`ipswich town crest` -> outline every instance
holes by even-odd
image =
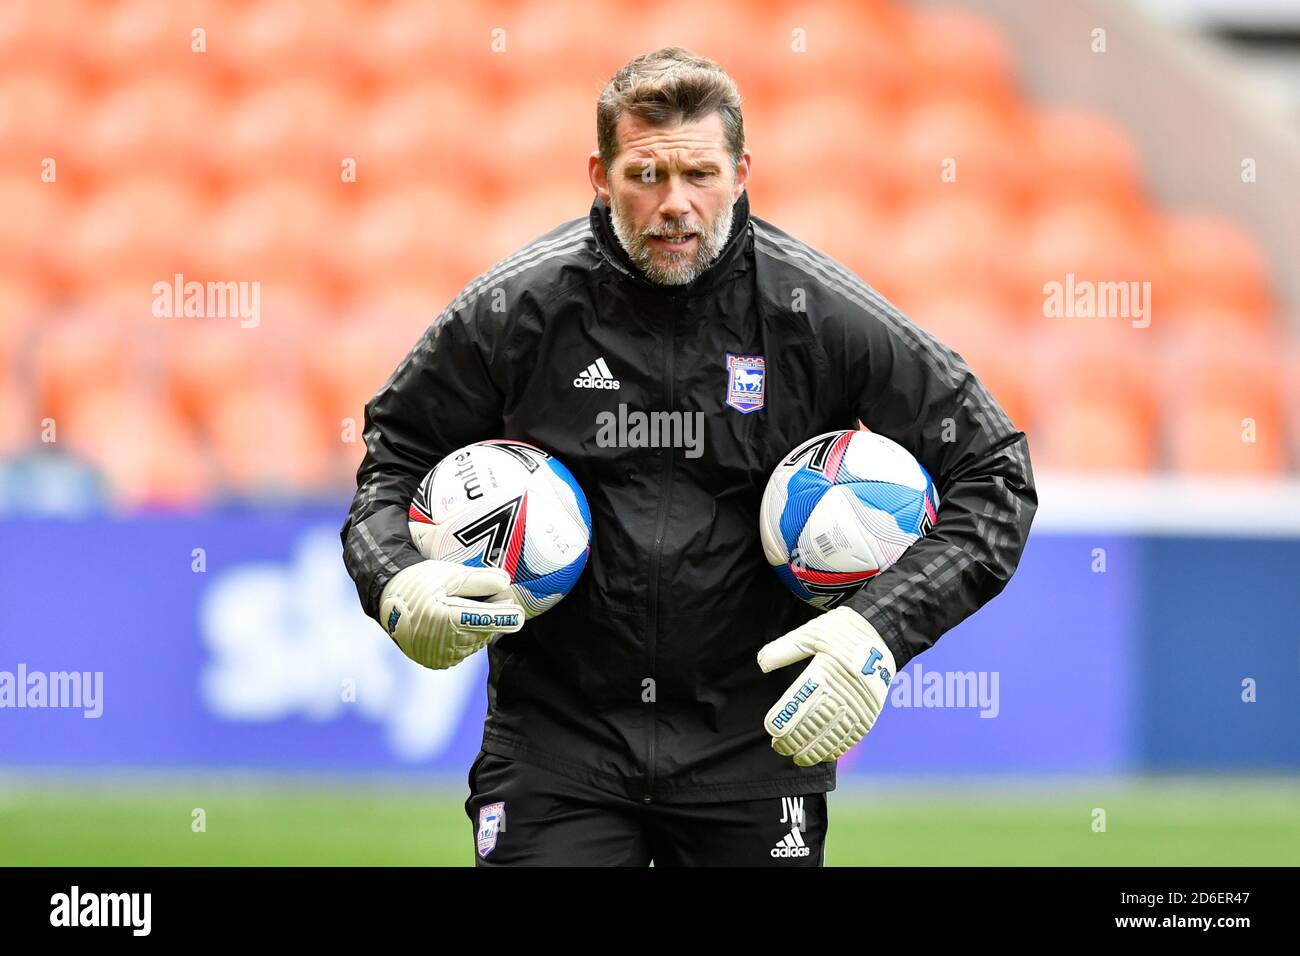
[[[504,802],[496,802],[480,807],[477,834],[477,852],[480,857],[487,857],[496,846],[499,833],[503,827],[505,817]]]
[[[727,373],[727,393],[726,404],[740,412],[746,414],[763,408],[765,392],[765,357],[728,354],[726,355]]]

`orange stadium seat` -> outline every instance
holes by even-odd
[[[612,51],[616,60],[605,79],[632,56],[664,47],[680,46],[697,55],[713,59],[729,71],[761,61],[767,53],[766,67],[772,67],[773,48],[763,46],[765,35],[757,30],[763,19],[754,15],[752,5],[741,0],[722,0],[705,4],[686,0],[670,0],[652,5],[644,5],[632,0],[624,0],[617,5],[624,22],[632,27]],[[599,0],[582,0],[582,7],[599,6]],[[599,37],[584,38],[584,42],[600,47]],[[537,3],[539,10],[544,9],[545,3]],[[594,20],[599,30],[599,15]],[[586,33],[594,32],[589,26]]]
[[[389,84],[407,79],[426,80],[431,77],[454,80],[470,76],[478,82],[494,68],[494,60],[501,55],[492,52],[493,31],[507,25],[509,5],[488,0],[470,3],[431,4],[424,0],[393,0],[386,3],[360,5],[351,20],[348,35],[344,38],[345,64],[373,82]],[[510,33],[506,33],[506,50],[510,50]]]
[[[358,182],[388,188],[422,180],[450,183],[485,194],[492,182],[489,158],[493,150],[499,150],[500,127],[493,123],[493,108],[477,87],[447,78],[399,85],[382,92],[365,107],[362,134],[354,153],[358,163]]]
[[[1079,110],[1053,109],[1037,113],[1033,118],[1033,143],[1042,189],[1049,191],[1054,201],[1081,200],[1105,202],[1135,210],[1144,203],[1141,161],[1135,144],[1118,124],[1104,116]]]
[[[763,16],[753,18],[749,39],[736,57],[746,67],[737,71],[737,79],[746,81],[741,94],[760,107],[776,98],[796,98],[808,95],[823,95],[829,90],[842,87],[875,109],[891,109],[900,105],[914,80],[914,66],[906,39],[907,17],[895,4],[852,0],[813,4],[796,2],[773,4]]]
[[[33,414],[29,406],[30,398],[29,391],[21,387],[11,376],[0,376],[0,456],[17,454],[40,440],[41,426],[39,416]]]
[[[196,423],[202,420],[206,410],[219,404],[231,395],[250,388],[265,378],[256,336],[228,324],[216,324],[205,321],[177,319],[167,324],[163,338],[163,379],[166,399],[188,420]]]
[[[890,118],[849,95],[826,95],[784,99],[771,111],[762,113],[747,125],[747,138],[753,157],[754,182],[772,193],[798,195],[809,182],[824,188],[831,187],[861,200],[885,203],[897,192],[907,173],[893,151],[880,146],[891,141],[896,133]]]
[[[896,303],[910,320],[961,356],[1018,427],[1028,430],[1033,406],[1030,383],[1040,338],[1017,327],[1011,303],[1000,299],[986,290],[955,294],[937,290],[921,291]]]
[[[273,382],[300,381],[308,346],[320,332],[334,320],[334,299],[323,294],[324,283],[293,282],[275,279],[259,283],[260,312],[255,325],[247,320],[236,323],[230,334],[249,339],[249,350],[257,353],[256,365],[264,380]]]
[[[87,387],[79,390],[58,430],[58,441],[91,461],[109,482],[114,501],[128,508],[190,505],[205,499],[212,491],[211,473],[202,446],[173,410],[147,386],[122,384],[116,387]]]
[[[1035,453],[1042,449],[1043,453],[1035,457],[1035,463],[1055,470],[1092,471],[1132,474],[1153,471],[1159,463],[1158,433],[1148,420],[1122,401],[1092,397],[1080,397],[1067,400],[1055,409],[1033,436],[1045,436],[1042,441],[1030,441]]]
[[[1168,266],[1170,282],[1166,300],[1171,311],[1193,308],[1222,308],[1267,320],[1275,308],[1269,275],[1268,260],[1256,240],[1238,225],[1209,215],[1184,213],[1169,215],[1163,222],[1162,244]]]
[[[1241,333],[1230,338],[1189,336],[1173,343],[1164,354],[1162,377],[1166,394],[1170,450],[1173,464],[1179,470],[1201,474],[1280,475],[1287,467],[1285,356],[1275,337]]]
[[[986,336],[978,339],[969,339],[959,353],[985,388],[1004,411],[1015,427],[1031,436],[1031,447],[1037,434],[1037,421],[1035,404],[1032,398],[1032,390],[1025,373],[1032,360],[1033,352],[1027,344],[1016,340],[997,340]]]
[[[217,138],[214,134],[220,115],[219,104],[201,78],[196,80],[190,73],[152,74],[108,88],[100,99],[89,106],[81,141],[73,154],[107,186],[125,176],[140,175],[194,178],[201,183],[206,172],[215,164]]]
[[[83,43],[91,42],[94,31],[70,30],[66,26],[71,23],[85,24],[99,5],[95,0],[6,0],[0,8],[0,65],[14,71],[35,68],[55,71],[76,65]]]
[[[250,176],[292,175],[319,189],[342,184],[342,159],[353,155],[361,141],[361,113],[351,90],[300,77],[292,77],[256,87],[233,103],[227,116],[209,131],[212,147],[227,177],[243,180]]]
[[[1287,416],[1288,440],[1291,467],[1292,471],[1300,469],[1300,342],[1292,338],[1283,354],[1284,368],[1284,399]]]
[[[1009,43],[995,24],[966,10],[955,7],[920,7],[909,12],[907,35],[908,47],[914,67],[913,77],[926,96],[941,95],[958,95],[1007,102],[1014,96],[1014,74]]]
[[[1038,173],[1034,165],[1027,124],[1019,113],[970,97],[952,96],[921,99],[903,117],[898,144],[908,175],[905,187],[915,200],[960,193],[998,201],[1011,208],[1023,208],[1033,193]]]
[[[110,82],[119,83],[132,76],[179,71],[203,75],[213,69],[207,54],[193,51],[195,29],[205,29],[207,50],[211,51],[226,41],[218,27],[225,5],[218,0],[121,0],[117,2],[93,2],[85,4],[76,18],[63,22],[63,31],[78,38],[78,52],[86,69]],[[68,30],[67,23],[78,23],[78,29]]]
[[[161,333],[158,337],[164,394],[189,421],[201,421],[206,411],[232,394],[271,382],[292,381],[303,363],[303,355],[308,343],[314,340],[316,327],[329,323],[328,305],[311,287],[264,281],[260,287],[260,313],[255,320],[232,317],[178,318],[159,320]]]
[[[588,158],[595,147],[594,91],[577,84],[560,83],[541,86],[509,101],[495,119],[499,126],[492,136],[492,147],[482,153],[482,158],[500,188],[505,189],[527,182],[567,181],[588,182]]]
[[[320,331],[309,344],[306,357],[307,380],[321,427],[325,433],[339,435],[350,418],[359,440],[364,406],[384,384],[433,320],[436,313],[422,306],[416,313],[411,307],[415,302],[397,303],[391,298],[374,302],[378,308],[363,321],[352,320]]]
[[[320,330],[305,349],[306,381],[318,426],[334,448],[329,461],[330,472],[345,486],[352,481],[365,453],[363,430],[365,406],[384,384],[438,316],[461,290],[457,287],[410,284],[372,289],[368,298],[356,300],[343,311],[338,322]]]
[[[1161,461],[1159,388],[1152,357],[1152,337],[1147,330],[1075,327],[1058,332],[1041,350],[1033,389],[1038,409],[1035,419],[1035,464],[1051,469],[1120,472],[1144,472],[1156,468]]]
[[[134,331],[91,311],[67,315],[46,325],[32,346],[36,407],[39,417],[53,417],[57,422],[76,405],[82,393],[98,389],[115,389],[125,387],[139,376],[142,355],[131,340]]]
[[[117,182],[107,183],[80,205],[76,219],[69,226],[66,244],[61,251],[63,264],[74,284],[81,289],[112,279],[127,278],[155,281],[170,280],[175,273],[192,272],[203,233],[195,224],[212,222],[207,202],[192,193],[187,182],[142,174]]]
[[[341,267],[341,261],[351,254],[343,240],[347,216],[334,199],[347,187],[322,188],[289,176],[262,181],[227,195],[205,235],[204,261],[213,279],[245,281],[283,279],[313,281],[328,288],[331,275]]]
[[[1186,302],[1180,295],[1172,309],[1157,306],[1158,329],[1163,334],[1228,334],[1240,332],[1266,334],[1276,329],[1275,319],[1271,312],[1261,309],[1236,307],[1212,302],[1202,304]]]
[[[825,32],[829,20],[824,9],[778,7],[764,14],[755,14],[752,3],[743,0],[703,3],[684,0],[658,4],[624,3],[636,26],[626,34],[630,42],[611,51],[618,54],[605,70],[605,80],[632,56],[667,46],[679,46],[719,63],[734,79],[743,98],[746,124],[778,108],[779,104],[825,96],[837,86],[830,78],[845,75],[845,68],[854,71],[853,90],[866,109],[878,109],[890,96],[889,82],[870,82],[869,70],[887,74],[890,65],[889,50],[879,50],[880,38],[868,28],[868,11],[841,6],[841,28],[855,32],[861,55],[856,63],[844,64],[843,38]]]
[[[879,207],[852,194],[832,189],[815,189],[807,192],[769,188],[761,195],[773,198],[752,197],[752,213],[844,264],[860,278],[888,296],[886,289],[895,277],[887,216]]]
[[[49,280],[64,256],[68,218],[75,211],[65,192],[54,184],[42,183],[38,177],[38,166],[18,174],[0,176],[0,258],[4,268],[38,280]]]
[[[1150,282],[1149,316],[1154,325],[1156,306],[1162,308],[1165,279],[1162,259],[1158,252],[1157,225],[1145,216],[1135,216],[1108,203],[1071,200],[1045,203],[1036,209],[1017,232],[1023,244],[1021,254],[1014,257],[1019,292],[1025,309],[1042,309],[1045,283],[1057,283],[1064,289],[1082,290],[1081,279],[1093,283],[1139,283],[1127,288],[1140,293],[1148,290],[1142,283]],[[1137,315],[1136,302],[1130,299],[1127,316],[1133,321],[1142,322],[1146,319]],[[1125,315],[1107,316],[1099,311],[1097,318],[1121,322]]]
[[[895,302],[912,321],[940,340],[943,344],[965,356],[969,353],[983,356],[998,349],[1017,355],[1025,350],[1033,332],[1042,329],[1022,329],[1011,302],[1000,298],[990,289],[955,292],[937,286],[930,289],[915,289]]]
[[[384,281],[443,281],[464,283],[487,267],[497,250],[491,236],[474,226],[484,217],[484,208],[468,199],[452,184],[414,184],[380,194],[360,205],[339,247],[349,252],[344,267],[352,287]]]
[[[936,198],[907,207],[887,233],[892,244],[893,272],[901,296],[909,296],[919,292],[981,290],[994,296],[1010,295],[1013,276],[1010,270],[1015,257],[1016,237],[1000,203],[972,194]]]
[[[259,299],[261,313],[256,326],[249,326],[263,340],[261,348],[298,347],[314,327],[323,326],[333,320],[335,308],[333,297],[326,294],[325,286],[318,281],[295,282],[286,280],[260,281]]]
[[[583,113],[589,120],[590,138],[595,139],[595,98],[608,79],[632,57],[656,48],[650,34],[657,30],[658,11],[654,5],[635,5],[597,0],[572,0],[558,5],[547,0],[528,0],[497,10],[492,21],[493,27],[505,31],[498,39],[504,43],[504,52],[491,54],[480,69],[481,80],[493,91],[511,96],[522,96],[542,83],[563,79],[588,91],[588,104]],[[678,41],[688,33],[690,25],[682,22]]]
[[[543,183],[504,195],[494,204],[481,207],[485,222],[484,234],[494,252],[479,265],[477,272],[483,272],[500,260],[564,222],[588,216],[594,197],[592,186],[585,180],[566,180],[562,183]]]
[[[21,275],[0,273],[0,379],[11,380],[20,373],[19,362],[26,357],[44,319],[48,301],[45,289]]]
[[[84,103],[77,85],[55,74],[46,72],[0,73],[0,170],[29,177],[43,175],[42,163],[47,157],[55,160],[55,175],[62,181],[66,181],[69,163],[78,166],[78,157],[74,145],[80,147],[84,126]]]
[[[1266,252],[1246,227],[1208,214],[1154,209],[1135,140],[1112,118],[1073,107],[1033,107],[1018,94],[1010,43],[993,22],[962,8],[879,0],[723,0],[703,5],[690,0],[491,0],[440,4],[403,0],[2,0],[0,17],[0,454],[22,446],[41,417],[56,417],[60,439],[97,464],[127,507],[194,503],[219,491],[304,493],[347,485],[362,455],[362,409],[437,315],[475,277],[556,225],[587,215],[593,195],[585,167],[595,143],[595,96],[630,56],[672,44],[718,60],[740,84],[753,163],[752,212],[844,264],[967,362],[1030,440],[1036,468],[1139,473],[1167,467],[1196,474],[1279,475],[1300,463],[1300,348],[1288,335]],[[262,301],[256,329],[234,317],[155,317],[152,286],[178,274],[195,281],[258,282]],[[1132,328],[1136,315],[1047,316],[1044,283],[1151,282],[1150,329]],[[57,158],[58,183],[40,182],[43,157]],[[195,27],[206,30],[207,53],[190,50]],[[356,183],[341,180],[343,159],[357,160]]]
[[[330,456],[338,450],[338,437],[324,434],[312,416],[301,390],[291,382],[279,387],[265,386],[229,394],[211,408],[204,409],[204,429],[216,457],[218,476],[228,490],[254,494],[309,492],[322,490],[330,473]]]
[[[165,304],[153,282],[128,275],[106,277],[63,308],[55,317],[75,321],[84,321],[123,331],[128,348],[144,362],[156,361],[158,352],[158,332],[173,320],[156,313],[156,303]]]
[[[208,55],[218,68],[246,82],[256,82],[273,77],[313,75],[340,78],[340,67],[350,38],[372,13],[373,7],[350,0],[312,0],[307,4],[294,0],[258,0],[254,3],[224,4],[212,11],[214,17]]]
[[[430,325],[465,288],[465,283],[427,280],[400,284],[375,285],[340,309],[335,329],[346,336],[361,328],[369,327],[382,361],[391,361],[383,375],[384,379]]]

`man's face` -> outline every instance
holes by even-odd
[[[750,157],[746,150],[740,166],[733,165],[725,148],[723,119],[718,113],[673,126],[655,126],[626,113],[617,125],[620,150],[610,170],[605,170],[594,153],[589,163],[593,186],[610,208],[614,232],[633,262],[653,281],[667,285],[683,285],[694,281],[718,256],[730,233],[734,204],[747,181]]]

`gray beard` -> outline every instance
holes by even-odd
[[[734,204],[729,204],[717,218],[711,231],[707,230],[697,233],[699,240],[694,251],[658,255],[651,245],[650,236],[690,232],[685,222],[680,220],[668,221],[636,235],[632,225],[621,213],[615,194],[611,192],[611,220],[617,239],[635,265],[651,280],[661,285],[686,285],[698,278],[720,254],[730,234],[734,215]]]

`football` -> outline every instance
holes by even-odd
[[[423,478],[409,507],[409,526],[413,540],[424,558],[502,568],[509,573],[516,598],[529,619],[550,609],[572,589],[584,569],[590,547],[591,519],[586,496],[568,469],[551,455],[532,445],[512,440],[489,440],[465,446],[448,455]]]
[[[800,444],[777,467],[766,485],[760,511],[760,534],[766,558],[781,579],[798,598],[820,609],[832,609],[854,595],[873,577],[897,561],[906,549],[932,527],[938,508],[938,495],[928,472],[907,450],[885,436],[856,429],[821,434]]]

